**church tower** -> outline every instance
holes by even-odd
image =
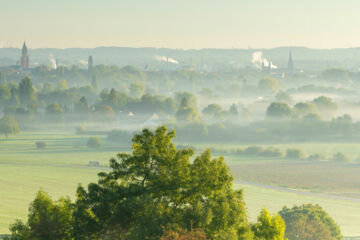
[[[294,71],[294,66],[292,57],[292,53],[290,49],[288,63],[288,73],[293,73]]]
[[[93,70],[93,65],[94,67],[93,63],[94,65],[93,60],[93,56],[89,56],[88,61],[88,70],[91,71]]]
[[[22,50],[22,55],[20,61],[20,65],[22,69],[28,69],[29,67],[29,60],[28,49],[25,42],[24,42]]]

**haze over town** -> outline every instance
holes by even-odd
[[[105,0],[19,1],[2,0],[0,6],[0,105],[0,239],[23,240],[88,240],[131,239],[187,240],[194,239],[283,240],[287,239],[360,240],[360,60],[359,1],[349,0],[341,2],[335,0],[299,1],[231,0],[225,1]]]

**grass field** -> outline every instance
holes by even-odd
[[[104,140],[105,144],[103,148],[93,150],[86,147],[86,143],[89,136],[75,134],[68,132],[24,132],[19,135],[11,136],[9,140],[0,139],[0,233],[8,233],[8,226],[17,218],[25,219],[29,203],[34,197],[37,191],[42,188],[54,198],[66,195],[73,198],[78,183],[85,185],[92,181],[96,181],[98,172],[107,170],[108,160],[119,152],[129,151],[129,143],[123,143],[115,144],[107,141],[105,136],[97,136]],[[341,226],[344,235],[351,236],[360,236],[358,225],[360,221],[360,203],[356,203],[310,196],[304,196],[292,193],[248,185],[241,185],[245,190],[245,196],[250,217],[253,221],[262,207],[266,206],[272,211],[278,211],[285,205],[301,204],[311,202],[320,204],[332,215]],[[227,161],[231,168],[236,179],[260,182],[283,186],[292,186],[294,180],[288,177],[297,169],[299,178],[302,182],[305,178],[299,175],[306,166],[286,166],[286,162],[277,160],[267,161],[260,159],[250,160],[234,158],[233,156],[226,156]],[[342,144],[333,144],[331,148],[324,144],[318,144],[319,150],[327,154],[333,151],[348,151],[355,157],[359,151],[353,148],[358,145],[350,144],[350,146]],[[301,148],[307,153],[315,152],[316,148],[308,144],[276,146],[284,148],[293,147]],[[47,149],[37,150],[34,144],[38,141],[43,141],[47,143]],[[90,160],[100,162],[100,167],[91,167],[87,164]],[[268,176],[274,175],[269,166],[273,166],[273,171],[278,170],[279,176],[275,179]],[[223,145],[216,145],[216,147],[241,147],[236,145],[227,146]],[[316,169],[330,171],[330,170],[321,165]],[[360,183],[356,179],[349,179],[349,183]],[[197,145],[199,149],[210,147],[205,145]],[[289,176],[280,174],[281,172],[289,174]],[[312,182],[307,182],[310,187]],[[309,170],[314,166],[308,166]],[[326,147],[325,151],[322,146]]]

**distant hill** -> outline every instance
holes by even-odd
[[[286,67],[290,48],[292,52],[295,66],[297,69],[314,70],[321,70],[334,67],[350,69],[354,70],[360,68],[360,48],[332,49],[314,49],[303,47],[281,47],[269,49],[208,49],[192,50],[157,48],[141,48],[119,47],[76,48],[61,49],[51,48],[45,48],[33,49],[29,46],[30,63],[32,67],[39,65],[50,65],[50,59],[59,59],[59,63],[65,65],[83,65],[85,66],[89,55],[93,55],[95,64],[120,65],[133,65],[142,68],[152,67],[160,64],[164,64],[166,56],[179,62],[179,66],[201,65],[213,70],[225,69],[229,67],[248,67],[252,66],[251,60],[253,52],[261,51],[264,57],[270,60],[276,65],[280,67]],[[0,66],[15,65],[20,57],[21,53],[20,49],[16,48],[0,48]]]

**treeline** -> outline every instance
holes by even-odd
[[[61,81],[67,81],[69,88],[75,88],[89,85],[93,86],[96,90],[100,90],[104,88],[111,88],[122,89],[123,92],[130,93],[132,84],[142,84],[145,88],[147,94],[164,94],[175,90],[180,91],[195,91],[200,89],[205,86],[216,86],[221,79],[230,82],[238,79],[239,71],[213,73],[195,71],[191,68],[178,69],[169,71],[145,70],[141,70],[129,65],[122,67],[111,65],[96,65],[89,68],[81,68],[75,65],[69,67],[59,65],[56,69],[45,66],[41,66],[31,69],[25,73],[19,72],[15,69],[9,67],[1,69],[0,74],[0,83],[9,82],[13,81],[19,83],[26,73],[32,78],[37,89],[41,89],[46,86],[56,89]]]
[[[310,154],[308,155],[304,154],[302,150],[297,148],[289,148],[284,151],[278,148],[274,147],[250,146],[246,148],[241,148],[223,149],[211,148],[211,152],[217,155],[233,155],[247,157],[273,158],[279,159],[283,158],[284,159],[303,160],[310,161],[325,161],[336,162],[340,163],[353,162],[360,162],[360,155],[358,158],[352,159],[341,152],[338,152],[332,155],[327,157],[321,154],[317,153]]]
[[[199,239],[238,239],[257,240],[268,239],[281,240],[288,238],[335,240],[343,239],[339,227],[329,215],[318,205],[307,205],[284,208],[278,213],[273,215],[263,208],[254,224],[249,222],[243,198],[244,194],[243,190],[234,190],[232,184],[233,179],[223,157],[212,158],[209,150],[190,160],[194,155],[194,150],[186,148],[177,149],[172,142],[175,135],[175,131],[167,131],[166,127],[159,127],[154,131],[144,130],[132,138],[132,154],[120,153],[110,161],[111,171],[101,172],[97,183],[90,183],[87,187],[79,186],[74,203],[68,198],[61,198],[57,201],[52,200],[44,191],[39,191],[35,199],[30,205],[27,222],[18,220],[10,226],[11,235],[9,239],[24,240],[60,240],[79,239],[83,240],[118,239],[160,239],[164,240]]]

